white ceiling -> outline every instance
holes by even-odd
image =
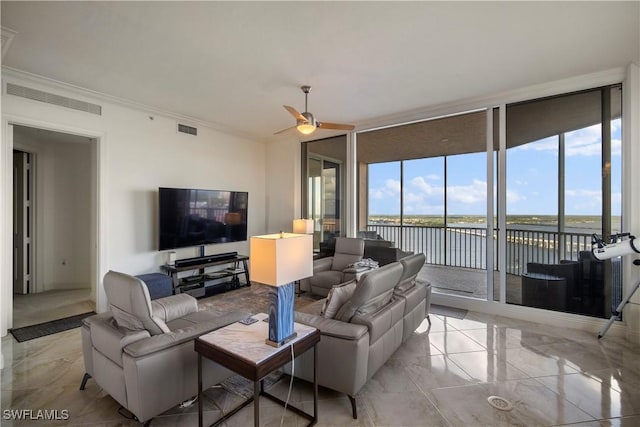
[[[17,32],[3,60],[3,65],[198,119],[262,139],[270,137],[274,131],[294,125],[294,119],[281,107],[284,103],[304,111],[304,97],[298,86],[312,85],[308,108],[320,120],[357,124],[374,119],[466,98],[480,96],[640,62],[640,2],[214,2],[1,2],[2,26]]]

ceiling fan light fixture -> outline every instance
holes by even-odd
[[[317,127],[317,123],[313,115],[309,112],[305,111],[305,112],[301,114],[301,118],[297,120],[297,125],[296,127],[299,132],[305,135],[309,135],[315,131]],[[304,120],[300,119],[304,117]]]
[[[305,95],[305,111],[302,113],[298,112],[295,108],[287,105],[282,105],[296,120],[296,124],[295,128],[303,135],[310,135],[318,128],[334,130],[345,130],[350,131],[354,129],[355,125],[325,122],[319,122],[314,118],[313,114],[307,111],[308,101],[307,96],[312,87],[308,86],[302,86],[301,89]],[[294,128],[292,127],[277,132],[274,134],[280,134]]]
[[[306,122],[297,125],[297,127],[296,127],[299,132],[303,134],[308,135],[314,132],[316,128],[317,127],[313,124]]]

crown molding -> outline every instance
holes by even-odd
[[[8,28],[4,27],[0,27],[1,31],[0,37],[1,47],[1,54],[3,60],[5,55],[9,48],[17,32]]]
[[[3,77],[11,77],[60,90],[73,93],[79,96],[102,101],[160,116],[162,116],[189,124],[198,127],[205,127],[213,130],[249,140],[263,142],[264,138],[261,136],[217,123],[194,117],[184,115],[123,98],[107,94],[60,81],[3,65],[2,72]]]

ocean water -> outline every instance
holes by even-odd
[[[476,223],[459,223],[448,228],[428,226],[419,226],[369,225],[368,230],[374,230],[384,239],[392,241],[406,251],[421,252],[425,254],[427,263],[431,264],[480,269],[487,269],[487,243],[486,228],[481,227]],[[599,231],[581,227],[567,227],[562,235],[556,231],[556,227],[542,224],[536,225],[529,224],[515,225],[511,224],[507,228],[506,256],[507,274],[524,274],[527,262],[550,263],[558,263],[562,260],[578,260],[579,252],[591,249],[591,235]],[[494,269],[498,264],[498,231],[495,231],[493,237]]]

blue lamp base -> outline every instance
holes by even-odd
[[[295,286],[293,282],[285,285],[274,287],[269,293],[269,306],[268,310],[269,328],[269,337],[265,342],[270,345],[276,347],[280,347],[297,336],[294,330],[294,302]]]

